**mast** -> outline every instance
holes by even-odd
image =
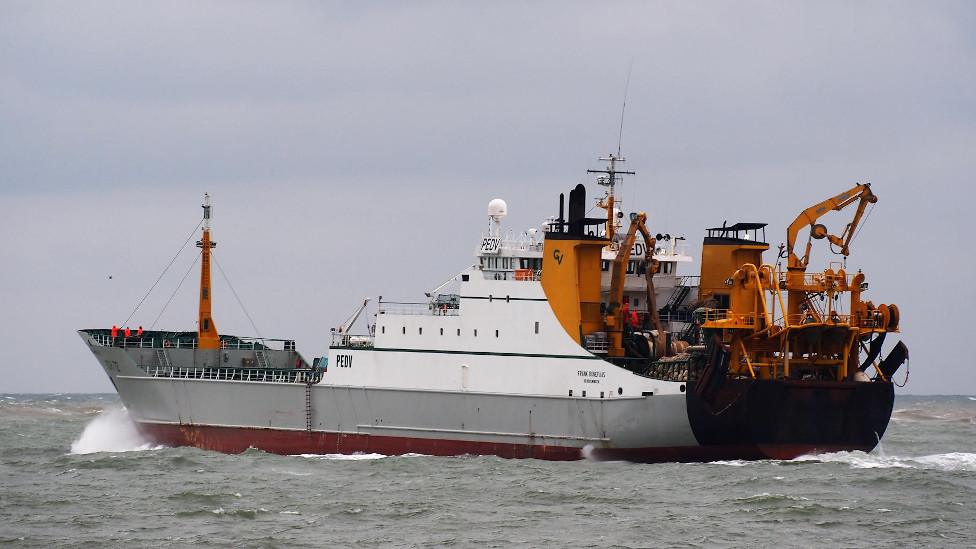
[[[607,211],[606,236],[612,245],[616,227],[616,219],[614,219],[614,212],[616,203],[614,191],[618,179],[617,175],[635,175],[634,171],[624,171],[616,169],[616,163],[626,161],[619,153],[616,156],[612,153],[605,157],[598,158],[601,161],[608,162],[607,169],[597,170],[588,169],[586,173],[595,173],[606,174],[602,177],[598,177],[597,183],[602,186],[608,187],[606,196],[596,204]]]
[[[197,247],[201,248],[201,269],[198,326],[198,349],[220,349],[219,335],[212,318],[211,251],[217,244],[211,240],[210,230],[211,208],[211,202],[209,193],[205,193],[202,207],[204,211],[202,230],[202,239],[197,242]]]

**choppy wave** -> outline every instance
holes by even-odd
[[[846,464],[855,469],[900,468],[908,469],[930,469],[944,471],[976,471],[976,453],[954,452],[916,457],[905,457],[877,455],[856,451],[819,454],[810,456],[801,456],[792,462],[801,462],[837,463]]]
[[[327,460],[348,461],[371,460],[381,459],[395,457],[430,457],[423,454],[408,453],[401,455],[388,455],[376,453],[356,453],[352,454],[298,454],[296,457]]]
[[[957,471],[976,471],[976,453],[954,452],[913,457],[897,456],[892,456],[854,451],[801,456],[792,460],[773,460],[759,461],[737,460],[723,460],[710,462],[706,465],[715,465],[735,467],[748,467],[765,463],[780,464],[801,464],[808,463],[812,464],[831,463],[848,465],[853,469],[887,469],[891,468],[929,470],[936,470],[948,472]]]
[[[0,468],[13,474],[2,478],[0,543],[13,542],[41,547],[77,542],[98,546],[217,545],[263,547],[280,545],[321,546],[324,534],[332,546],[403,545],[647,546],[649,525],[658,546],[768,546],[770,528],[794,546],[967,546],[976,535],[972,518],[972,482],[976,475],[974,425],[954,419],[976,416],[976,397],[899,397],[897,417],[884,437],[884,451],[818,454],[787,461],[727,460],[705,464],[572,463],[478,457],[409,459],[376,453],[355,455],[315,454],[279,456],[256,450],[231,455],[186,448],[112,454],[150,448],[112,395],[0,395]]]
[[[147,440],[140,434],[135,424],[124,407],[114,407],[103,411],[87,424],[82,433],[71,445],[71,454],[87,454],[103,452],[122,452],[141,451],[162,448]]]
[[[212,516],[238,518],[251,519],[256,519],[259,515],[271,513],[268,509],[264,508],[250,509],[246,508],[236,509],[226,509],[222,507],[218,507],[213,509],[202,509],[178,511],[175,516],[179,518],[208,517]]]
[[[950,409],[929,407],[914,407],[912,408],[897,409],[892,412],[892,420],[906,422],[955,422],[967,424],[976,424],[976,413],[972,410],[954,408]],[[966,397],[973,401],[972,397]]]

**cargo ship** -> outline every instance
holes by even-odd
[[[608,155],[595,180],[602,187],[598,201],[588,200],[585,185],[576,185],[539,227],[516,233],[502,228],[509,206],[500,198],[489,202],[487,233],[480,236],[472,264],[415,302],[365,301],[343,325],[331,329],[328,355],[308,362],[292,341],[232,336],[217,332],[211,302],[211,203],[208,195],[203,204],[198,322],[196,331],[120,333],[118,327],[78,331],[109,377],[140,431],[155,443],[234,453],[253,448],[280,454],[493,455],[509,458],[627,460],[640,462],[781,459],[822,452],[873,449],[883,437],[893,409],[895,373],[909,356],[902,341],[883,354],[886,335],[899,332],[899,308],[866,300],[867,274],[846,271],[850,247],[868,206],[878,202],[870,186],[862,183],[804,210],[786,230],[786,239],[770,262],[765,223],[727,223],[705,230],[699,276],[678,275],[679,267],[691,263],[681,237],[653,232],[645,212],[624,213],[615,189],[624,175],[620,156]],[[808,268],[814,241],[825,241],[841,260],[818,272]],[[854,207],[854,216],[837,236],[818,220],[828,213]],[[587,218],[589,209],[606,213]]]

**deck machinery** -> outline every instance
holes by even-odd
[[[703,243],[699,297],[693,324],[681,333],[666,333],[653,305],[645,323],[631,324],[622,312],[620,281],[637,232],[653,247],[645,213],[631,214],[630,227],[613,262],[609,298],[600,304],[596,277],[598,250],[608,242],[584,227],[601,224],[602,220],[581,217],[579,187],[570,196],[570,218],[547,235],[547,244],[559,245],[557,253],[546,253],[543,282],[549,300],[567,331],[584,341],[595,337],[607,339],[606,360],[645,377],[688,381],[687,408],[692,427],[700,444],[741,448],[741,457],[793,457],[802,449],[869,451],[878,443],[888,424],[894,399],[892,376],[908,358],[908,348],[900,341],[883,361],[879,359],[886,334],[899,331],[900,312],[896,305],[877,305],[862,298],[868,286],[864,272],[848,273],[845,268],[849,247],[868,205],[878,201],[868,184],[859,185],[803,211],[787,230],[787,240],[775,264],[764,262],[766,223],[740,223],[709,229]],[[813,240],[826,239],[844,260],[816,273],[807,272]],[[838,237],[817,221],[828,212],[842,210],[857,203],[856,213]],[[657,267],[652,260],[646,267],[648,304],[654,304],[653,276]],[[805,229],[810,234],[803,252],[796,252],[797,239]],[[574,269],[560,269],[568,257]],[[787,259],[785,273],[779,260]]]

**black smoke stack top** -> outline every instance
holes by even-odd
[[[558,232],[564,232],[565,216],[564,208],[565,204],[565,194],[560,192],[559,199],[559,207],[558,228]]]
[[[570,193],[569,204],[569,217],[568,221],[569,229],[569,234],[580,237],[584,236],[586,190],[582,184],[578,184]]]

